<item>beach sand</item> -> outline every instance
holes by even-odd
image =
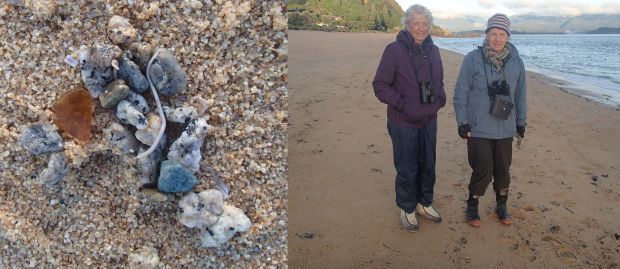
[[[386,45],[396,39],[394,34],[289,31],[289,192],[288,199],[289,268],[618,268],[620,264],[620,206],[620,111],[584,99],[560,90],[546,76],[528,72],[528,123],[522,149],[514,149],[511,171],[512,182],[508,204],[514,220],[511,226],[502,226],[494,213],[495,199],[491,185],[480,201],[481,228],[472,228],[465,223],[464,214],[467,186],[471,171],[466,158],[466,143],[458,137],[452,101],[455,82],[463,56],[445,50],[441,51],[443,62],[448,103],[439,113],[435,195],[434,204],[443,217],[443,223],[436,224],[424,219],[418,233],[410,233],[401,228],[398,209],[394,201],[394,171],[391,142],[386,129],[386,106],[375,98],[371,84],[381,55]]]
[[[286,24],[285,1],[55,1],[17,1],[0,2],[0,147],[0,268],[128,268],[147,247],[159,257],[152,267],[144,265],[133,268],[181,268],[284,267],[287,261],[286,170],[287,153]],[[117,121],[113,109],[103,109],[98,100],[94,99],[95,110],[91,127],[94,136],[86,146],[80,146],[67,136],[62,139],[69,159],[69,172],[54,189],[36,183],[37,175],[48,165],[49,153],[34,157],[19,144],[22,131],[29,124],[38,122],[51,123],[51,108],[61,94],[84,87],[79,66],[74,68],[62,61],[67,54],[78,60],[79,46],[100,43],[112,44],[106,34],[106,25],[113,15],[125,16],[136,29],[139,38],[156,48],[161,47],[171,51],[187,75],[188,83],[185,91],[169,96],[160,96],[163,104],[176,109],[196,95],[206,99],[209,105],[204,117],[212,127],[202,143],[200,170],[195,174],[197,179],[196,192],[216,187],[208,169],[211,165],[231,191],[226,203],[241,209],[253,223],[250,229],[213,248],[203,247],[199,236],[205,232],[204,228],[188,228],[178,222],[179,200],[187,193],[165,194],[140,189],[135,155],[112,151],[103,130]],[[156,106],[150,91],[144,94],[152,110]],[[181,129],[185,125],[168,122],[168,130]],[[169,136],[170,144],[180,132]]]

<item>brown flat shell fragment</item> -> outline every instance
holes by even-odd
[[[70,136],[78,140],[82,144],[88,143],[92,135],[91,130],[92,113],[94,108],[92,98],[88,91],[82,89],[69,91],[60,97],[53,107],[54,116],[53,121],[58,127]]]

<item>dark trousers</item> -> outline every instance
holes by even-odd
[[[489,184],[493,179],[493,189],[496,191],[509,188],[510,180],[510,176],[509,169],[511,164],[512,154],[512,138],[500,139],[490,139],[473,137],[467,142],[468,154],[468,160],[469,164],[473,170],[468,188],[471,195],[483,196]]]
[[[436,178],[435,170],[436,152],[437,120],[433,120],[422,128],[408,128],[392,124],[388,122],[388,131],[392,140],[394,165],[397,173],[395,182],[396,200],[398,207],[409,213],[413,212],[418,202],[425,206],[429,206],[432,202],[433,198],[433,191]]]

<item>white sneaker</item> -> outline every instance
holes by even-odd
[[[406,230],[410,232],[415,232],[419,230],[419,227],[417,217],[415,213],[415,211],[411,213],[407,213],[403,210],[401,209],[400,219],[401,223]]]
[[[418,203],[416,207],[416,212],[421,215],[433,222],[438,223],[442,221],[442,219],[439,213],[430,205],[427,207],[425,207],[419,203]]]

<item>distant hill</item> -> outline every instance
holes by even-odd
[[[616,14],[614,15],[605,15],[601,14],[593,15],[585,15],[574,17],[543,16],[532,14],[526,15],[519,15],[511,17],[513,24],[512,30],[524,32],[533,33],[585,33],[604,27],[620,27],[620,16]]]
[[[333,31],[366,31],[370,30],[383,31],[393,31],[401,27],[400,19],[404,16],[404,12],[395,0],[289,0],[287,4],[289,29],[303,29]]]
[[[404,12],[395,0],[290,0],[287,2],[288,20],[288,25],[289,29],[300,29],[326,31],[344,31],[348,32],[367,31],[385,31],[394,32],[398,31],[402,28],[401,19],[404,15]],[[432,30],[432,35],[449,35],[448,31],[438,26],[433,25]]]
[[[600,28],[620,28],[620,16],[616,14],[611,15],[605,14],[596,14],[584,15],[573,17],[549,16],[534,14],[509,16],[512,22],[511,30],[515,33],[519,34],[569,33],[590,33]],[[434,23],[452,32],[459,32],[473,30],[484,30],[486,26],[486,22],[487,18],[471,16],[446,19],[436,19]]]
[[[620,34],[620,28],[616,28],[605,27],[590,31],[586,33],[588,34]]]

